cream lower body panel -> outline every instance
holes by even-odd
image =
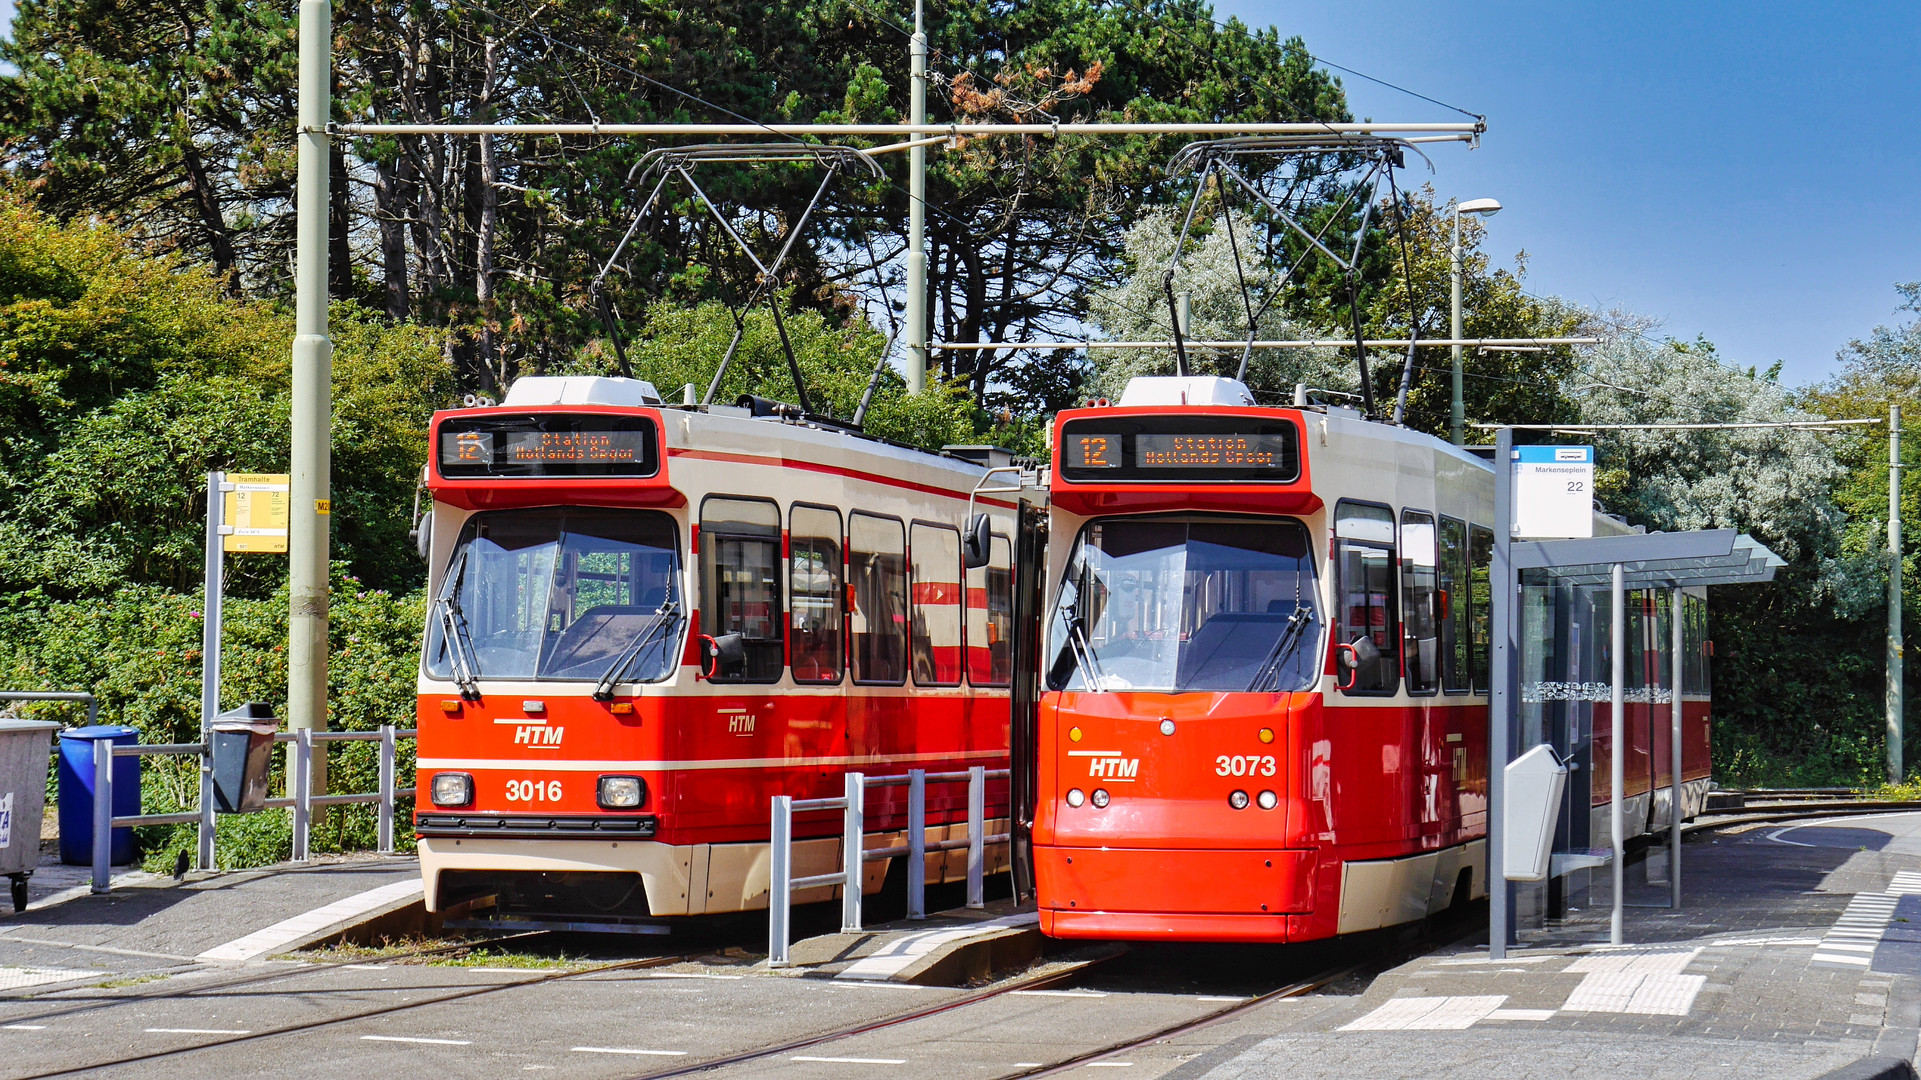
[[[766,843],[674,845],[650,841],[558,840],[436,837],[420,839],[418,846],[428,911],[439,911],[439,877],[446,871],[628,872],[640,874],[651,914],[659,916],[713,914],[766,909],[771,871],[770,846]],[[792,850],[792,875],[797,878],[836,872],[842,864],[841,837],[795,840]],[[926,880],[929,885],[966,880],[967,852],[963,849],[925,855]],[[892,860],[866,862],[861,889],[867,895],[880,891]],[[1009,847],[1005,843],[985,847],[983,872],[993,874],[1009,866]],[[966,824],[928,826],[925,834],[927,843],[966,839]],[[793,895],[796,904],[838,899],[841,887],[829,885],[800,890]],[[905,832],[867,833],[864,846],[872,851],[906,844]],[[990,819],[985,826],[989,836],[1007,832],[1007,819]]]
[[[1452,901],[1462,870],[1471,872],[1469,898],[1478,899],[1486,894],[1486,849],[1484,839],[1440,850],[1394,859],[1343,862],[1338,934],[1371,930],[1421,919],[1444,910]]]

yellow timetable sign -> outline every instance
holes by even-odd
[[[290,475],[285,474],[247,474],[231,473],[226,475],[222,534],[225,551],[285,553],[288,549]]]

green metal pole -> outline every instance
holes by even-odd
[[[925,233],[926,147],[917,145],[910,148],[909,231],[907,258],[906,337],[906,382],[909,393],[920,393],[924,388],[929,360],[927,268]],[[910,119],[913,124],[926,124],[927,40],[924,28],[922,5],[917,1],[915,12],[915,31],[910,43]]]
[[[329,0],[301,0],[299,7],[299,116],[296,207],[296,333],[292,354],[291,475],[289,530],[290,619],[287,721],[290,730],[325,730],[327,723],[330,484],[331,345],[328,334],[329,142],[326,127],[330,117],[331,15]],[[309,774],[314,788],[325,790],[324,763],[317,761]]]

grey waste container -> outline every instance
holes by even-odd
[[[250,702],[219,714],[211,726],[211,753],[216,809],[224,814],[262,810],[267,794],[272,746],[279,722],[269,704]]]
[[[40,836],[50,758],[52,734],[62,726],[54,722],[0,718],[0,874],[10,878],[14,911],[23,911],[27,903],[27,882],[39,861]]]

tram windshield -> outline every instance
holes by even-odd
[[[1295,519],[1107,518],[1086,524],[1076,540],[1050,625],[1048,685],[1054,690],[1111,691],[1274,691],[1306,689],[1312,682],[1318,632],[1314,570],[1306,528]]]
[[[680,565],[675,522],[662,512],[589,508],[552,508],[478,513],[467,520],[431,606],[425,657],[428,676],[469,684],[474,678],[598,680],[609,690],[614,682],[655,682],[672,673],[683,610],[678,587]]]

